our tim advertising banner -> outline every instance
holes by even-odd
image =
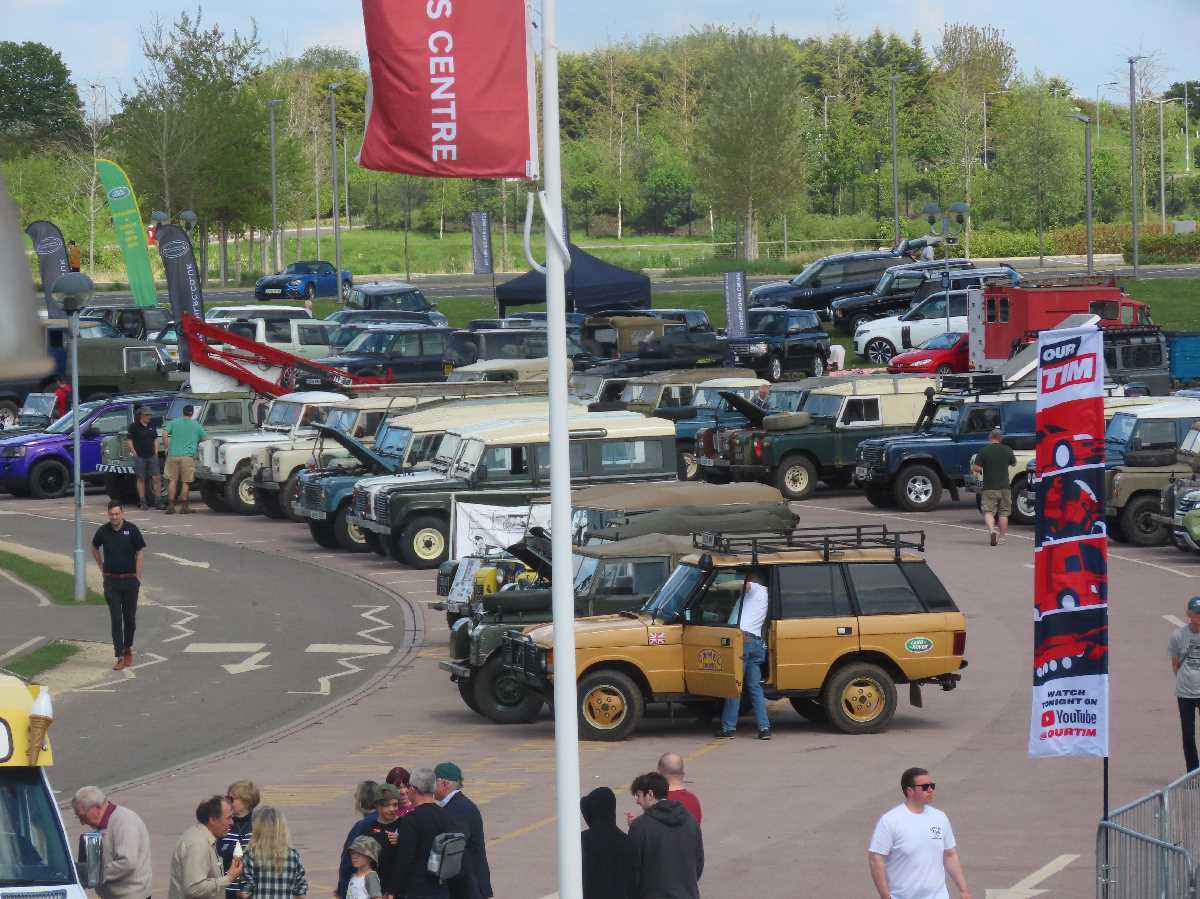
[[[32,242],[39,266],[39,273],[42,284],[48,316],[52,318],[63,318],[65,313],[62,307],[53,297],[52,290],[55,281],[69,270],[66,246],[60,229],[51,222],[39,220],[30,223],[26,228],[26,232]]]
[[[96,168],[105,192],[113,223],[117,241],[121,249],[131,290],[135,303],[140,306],[154,306],[157,300],[146,241],[146,233],[132,188],[126,174],[119,165],[109,160],[96,159]]]
[[[358,160],[363,168],[432,177],[534,179],[538,172],[533,70],[526,0],[362,0],[370,70],[364,141]]]
[[[1107,540],[1104,510],[1104,374],[1103,333],[1094,327],[1041,332],[1039,338],[1036,463],[1037,481],[1034,590],[1034,665],[1029,753],[1032,757],[1108,756],[1108,615]]]
[[[170,302],[175,320],[181,327],[185,313],[202,319],[204,315],[203,306],[202,285],[192,245],[186,232],[177,225],[163,223],[158,226],[156,236],[160,256],[163,264]],[[186,340],[179,340],[180,364],[190,362],[190,353]]]

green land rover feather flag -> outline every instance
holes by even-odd
[[[95,164],[105,191],[118,243],[121,249],[134,302],[140,306],[154,306],[157,300],[147,245],[147,236],[128,176],[115,162],[99,158]]]

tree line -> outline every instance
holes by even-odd
[[[1016,52],[997,28],[948,23],[931,49],[920,38],[881,33],[799,38],[780,33],[710,27],[678,37],[626,42],[560,57],[560,89],[565,201],[574,234],[689,233],[737,243],[753,259],[760,240],[777,237],[816,215],[872,231],[838,236],[891,238],[890,93],[896,83],[900,214],[913,219],[927,202],[969,202],[973,228],[1045,231],[1080,221],[1083,213],[1083,127],[1074,115],[1101,116],[1105,136],[1094,152],[1096,215],[1103,222],[1128,217],[1128,107],[1080,96],[1057,75],[1020,73]],[[272,223],[267,104],[275,106],[280,225],[296,228],[331,215],[330,165],[349,162],[348,197],[338,197],[340,213],[371,227],[460,230],[472,209],[487,209],[506,234],[523,214],[525,186],[516,182],[428,179],[360,170],[352,163],[362,136],[367,76],[353,53],[315,46],[295,57],[270,61],[254,25],[244,33],[205,22],[199,10],[142,30],[143,70],[119,97],[90,82],[83,93],[57,53],[43,44],[0,42],[0,166],[26,218],[51,217],[85,244],[85,263],[103,255],[112,235],[92,162],[107,155],[126,167],[147,219],[152,211],[197,213],[204,252],[215,238],[224,275],[232,241],[235,267],[265,263],[264,235]],[[1158,207],[1158,107],[1139,102],[1137,119],[1143,207]],[[1200,179],[1173,176],[1167,206],[1172,215],[1200,208]],[[1159,95],[1159,70],[1152,58],[1139,64],[1139,101]],[[1180,103],[1163,109],[1169,135],[1185,127]],[[337,159],[330,152],[330,86],[339,127]],[[919,234],[924,223],[905,221],[905,231]],[[1183,92],[1178,82],[1165,95]]]

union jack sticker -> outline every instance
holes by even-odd
[[[650,645],[665,645],[665,632],[652,631],[649,635],[648,641]]]

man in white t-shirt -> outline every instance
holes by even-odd
[[[949,820],[945,814],[932,806],[935,785],[926,769],[916,767],[905,770],[900,781],[905,802],[884,813],[877,823],[868,850],[869,869],[880,899],[950,899],[945,880],[948,874],[963,899],[970,899]]]
[[[742,594],[734,607],[730,621],[743,631],[744,690],[749,697],[754,711],[759,740],[770,740],[772,735],[762,686],[763,670],[766,659],[765,629],[768,625],[769,597],[765,572],[755,569],[746,573]],[[715,735],[720,739],[732,738],[736,729],[740,710],[740,697],[725,699],[719,729]]]

